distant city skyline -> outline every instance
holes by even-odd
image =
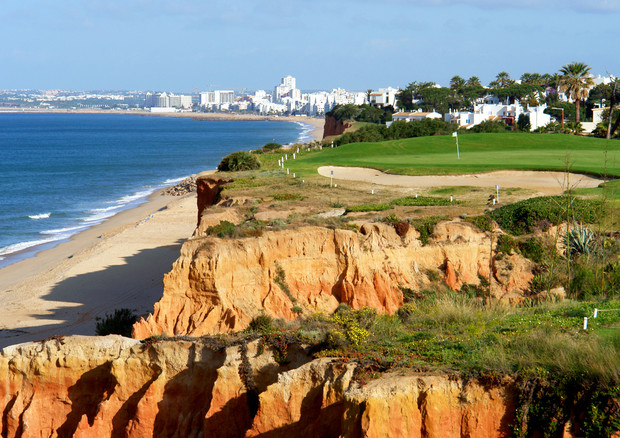
[[[157,2],[142,0],[108,1],[96,0],[26,1],[8,0],[0,10],[0,38],[5,42],[0,48],[0,89],[133,90],[170,90],[177,91],[206,90],[211,86],[222,89],[273,90],[280,78],[289,75],[297,77],[297,87],[303,90],[329,90],[336,88],[359,90],[406,86],[410,81],[433,81],[446,86],[452,76],[478,76],[485,86],[501,71],[506,71],[516,80],[525,72],[554,73],[563,65],[578,61],[588,64],[594,75],[620,75],[620,59],[615,54],[615,42],[620,40],[620,0],[601,0],[591,4],[574,0],[521,1],[514,7],[488,0],[390,0],[375,3],[369,0],[315,1],[290,0],[286,2],[272,0],[212,1],[184,0]]]

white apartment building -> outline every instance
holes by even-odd
[[[213,90],[215,91],[201,92],[200,95],[200,106],[210,108],[217,107],[221,109],[222,105],[228,106],[233,103],[235,98],[234,91],[230,90]]]
[[[159,108],[180,108],[187,109],[192,107],[192,95],[176,95],[172,93],[153,93],[147,92],[145,100],[145,108],[152,108],[154,107]]]
[[[296,78],[289,75],[282,78],[281,84],[277,85],[274,89],[274,93],[273,97],[275,102],[280,102],[283,98],[287,97],[291,98],[295,100],[301,100],[301,91],[296,89]]]
[[[370,104],[379,107],[392,106],[396,107],[396,94],[398,93],[398,89],[395,89],[391,87],[383,88],[376,91],[370,93]]]

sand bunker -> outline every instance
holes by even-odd
[[[493,187],[498,184],[502,188],[520,188],[536,190],[546,194],[555,194],[562,193],[567,186],[567,174],[563,172],[541,171],[520,171],[506,170],[475,174],[455,175],[429,175],[415,176],[387,174],[375,169],[355,167],[322,166],[318,170],[319,174],[326,177],[331,176],[335,179],[366,182],[372,184],[419,188],[450,186]],[[602,178],[570,173],[568,177],[568,185],[572,188],[593,188],[606,181]]]

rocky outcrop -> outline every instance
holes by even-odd
[[[134,337],[141,338],[159,334],[196,336],[241,330],[247,327],[252,318],[264,311],[273,316],[290,320],[297,318],[294,307],[299,307],[307,314],[319,311],[332,313],[341,302],[357,309],[367,305],[383,313],[394,313],[403,303],[402,288],[421,290],[442,279],[456,291],[466,285],[480,285],[481,279],[488,280],[491,267],[491,291],[494,296],[509,301],[521,300],[532,276],[533,263],[517,255],[490,262],[490,235],[477,231],[468,224],[459,222],[445,222],[437,226],[431,242],[424,247],[417,238],[418,234],[413,228],[400,237],[392,226],[381,223],[362,224],[359,231],[313,227],[265,233],[259,237],[248,239],[220,239],[212,237],[196,237],[184,244],[179,258],[164,279],[164,295],[155,306],[153,314],[134,325]]]
[[[198,215],[197,226],[200,226],[201,218],[205,209],[215,203],[221,191],[223,185],[230,182],[230,180],[226,178],[214,175],[209,175],[203,176],[199,175],[196,180],[197,199]]]
[[[0,410],[2,414],[1,437],[165,437],[169,436],[198,437],[367,437],[404,436],[489,438],[508,436],[508,428],[515,411],[512,385],[508,380],[499,384],[485,385],[473,380],[465,384],[441,376],[388,374],[363,386],[353,379],[356,363],[326,358],[312,360],[302,345],[289,346],[287,365],[278,364],[268,346],[262,352],[259,342],[222,347],[209,340],[178,339],[143,343],[117,336],[98,338],[77,336],[9,347],[0,352]]]
[[[346,129],[350,127],[351,123],[347,121],[338,120],[331,116],[325,116],[325,122],[323,134],[323,138],[340,135],[344,133]]]

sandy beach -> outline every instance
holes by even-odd
[[[0,348],[13,344],[44,339],[51,336],[76,334],[95,335],[96,318],[111,314],[116,308],[131,308],[141,315],[152,312],[154,303],[161,297],[163,290],[162,278],[178,257],[182,243],[193,234],[196,223],[196,192],[180,197],[162,195],[160,191],[151,195],[147,202],[135,208],[123,211],[102,223],[80,233],[50,249],[44,250],[31,257],[0,269]],[[323,120],[298,117],[289,119],[282,117],[275,120],[309,123],[315,128],[312,133],[319,140],[322,136]],[[243,120],[235,117],[227,120]]]

